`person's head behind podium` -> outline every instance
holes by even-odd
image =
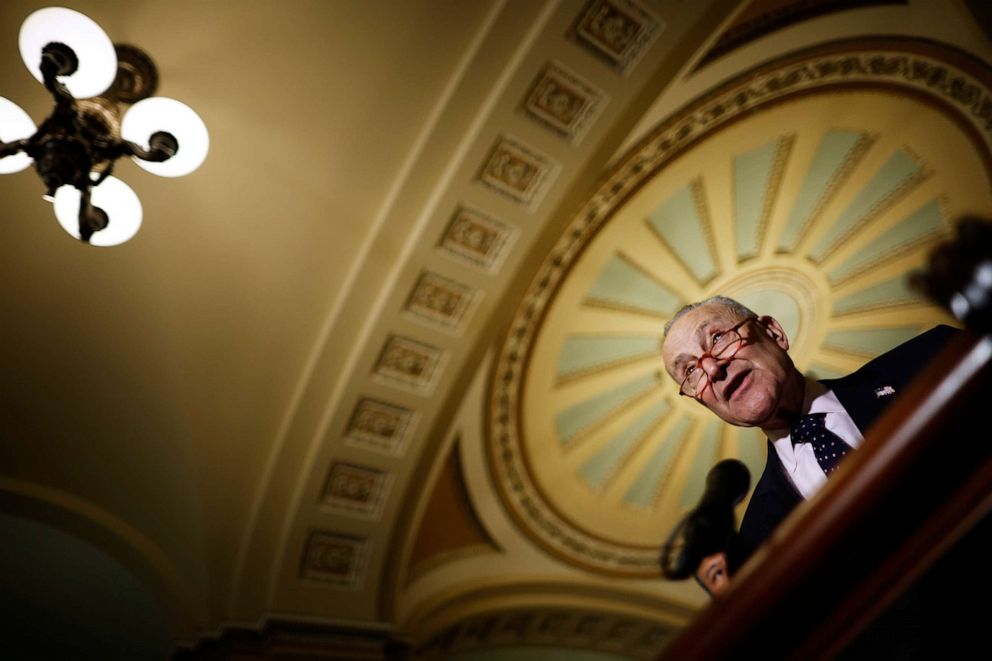
[[[802,405],[805,381],[788,354],[789,341],[780,323],[769,315],[760,316],[733,299],[717,296],[684,307],[666,324],[662,353],[666,369],[680,387],[680,394],[692,397],[729,424],[767,429],[787,427]]]
[[[728,548],[705,556],[698,565],[693,575],[698,584],[712,597],[718,597],[729,587],[731,578],[745,561],[749,554],[748,550],[739,536],[734,535],[728,544]]]
[[[729,585],[730,575],[726,553],[721,551],[703,558],[694,573],[694,577],[701,587],[711,596],[718,596],[724,592]]]

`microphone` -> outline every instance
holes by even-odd
[[[735,532],[733,508],[746,496],[750,485],[750,473],[743,463],[734,459],[727,459],[716,464],[707,474],[705,490],[697,506],[683,517],[672,532],[662,549],[660,562],[663,575],[670,580],[681,580],[692,576],[702,559],[719,551],[729,551]]]

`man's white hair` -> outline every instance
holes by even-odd
[[[690,311],[702,306],[711,305],[719,305],[728,309],[742,320],[750,318],[756,318],[758,315],[740,302],[725,296],[717,295],[698,302],[688,304],[682,307],[665,325],[663,334],[663,338],[666,338],[672,326],[677,320]]]

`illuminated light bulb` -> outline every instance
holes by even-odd
[[[30,137],[36,132],[35,124],[23,109],[8,99],[0,97],[0,142],[11,142]],[[32,160],[24,151],[16,154],[0,159],[0,174],[14,173],[24,169],[30,165]]]
[[[95,232],[90,239],[89,243],[94,246],[107,247],[121,244],[133,237],[140,228],[142,220],[142,207],[139,199],[132,189],[122,181],[114,177],[109,177],[91,191],[91,204],[102,209],[108,215],[108,223],[105,229]],[[81,196],[77,188],[67,185],[59,188],[55,194],[54,209],[57,220],[64,230],[76,239],[80,239],[78,215]]]
[[[155,132],[166,132],[175,136],[179,146],[175,155],[163,162],[151,162],[136,158],[132,158],[138,166],[154,174],[169,177],[178,177],[192,172],[202,164],[209,149],[209,135],[203,121],[191,108],[176,100],[164,97],[151,97],[134,104],[125,114],[121,123],[121,137],[145,148],[149,148],[149,139]]]

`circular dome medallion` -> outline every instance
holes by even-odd
[[[545,549],[579,567],[612,574],[657,575],[659,547],[680,516],[700,498],[707,470],[721,458],[740,457],[756,479],[765,462],[766,442],[759,430],[727,426],[692,399],[681,397],[664,370],[659,351],[665,322],[683,305],[720,293],[780,320],[791,341],[790,352],[799,369],[815,377],[838,377],[948,317],[906,286],[905,274],[924,263],[929,249],[947,233],[951,219],[965,212],[991,214],[988,132],[979,137],[939,95],[893,94],[889,78],[872,88],[843,78],[830,84],[817,80],[786,95],[776,77],[788,79],[788,67],[827,67],[831,59],[883,57],[871,54],[828,53],[806,62],[786,61],[735,81],[666,123],[631,152],[567,229],[534,280],[507,335],[494,375],[489,429],[492,465],[506,505],[523,528]],[[733,98],[762,98],[766,99],[731,109]]]

